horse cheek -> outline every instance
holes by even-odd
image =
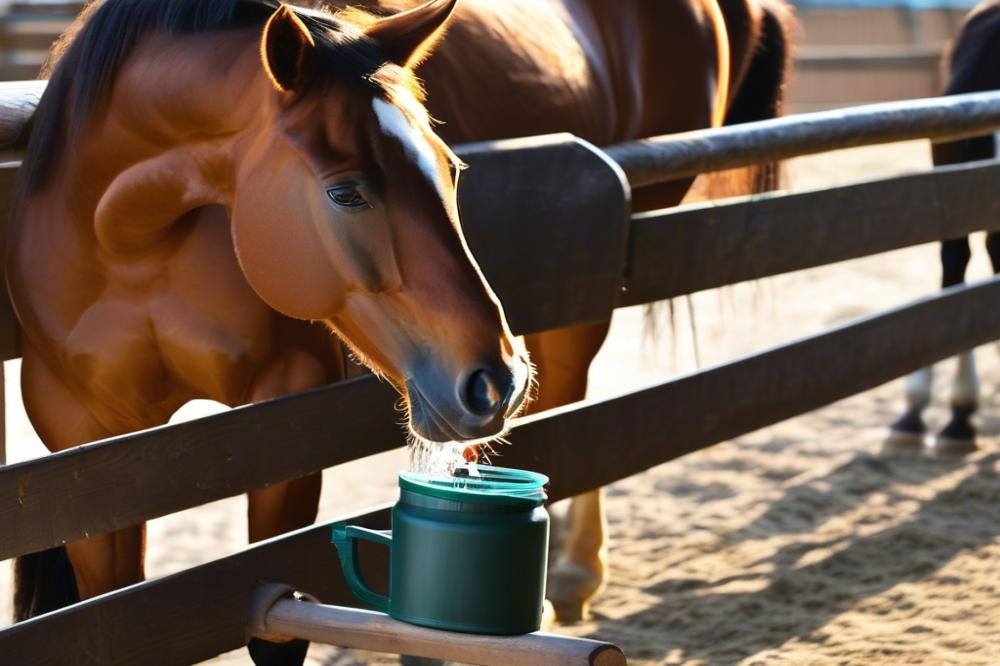
[[[340,308],[345,294],[345,286],[342,279],[329,260],[311,225],[296,222],[302,218],[294,214],[282,215],[270,220],[263,220],[257,215],[241,216],[238,209],[234,209],[232,228],[234,244],[239,264],[250,285],[261,299],[271,307],[290,317],[309,320],[328,318]]]

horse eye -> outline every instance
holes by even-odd
[[[364,209],[373,207],[360,191],[357,183],[345,183],[327,189],[327,195],[334,205],[340,208],[351,210]]]

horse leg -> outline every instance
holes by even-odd
[[[62,547],[19,558],[17,569],[17,591],[15,595],[15,617],[21,620],[140,581],[144,578],[143,558],[145,535],[145,523],[69,543],[64,547],[68,560],[62,555]],[[22,390],[25,408],[36,431],[48,449],[53,452],[134,430],[141,426],[120,424],[116,427],[103,426],[27,342],[24,346],[22,366]]]
[[[970,350],[958,356],[956,373],[952,385],[950,403],[952,415],[947,425],[936,437],[933,449],[935,453],[952,454],[964,454],[976,450],[976,431],[970,420],[978,407],[979,383],[974,360],[974,350]]]
[[[951,391],[950,404],[952,413],[949,422],[936,438],[934,451],[947,454],[964,454],[976,450],[976,431],[971,419],[978,407],[980,385],[975,365],[974,350],[970,350],[958,356],[956,372]],[[986,245],[994,272],[1000,274],[1000,234],[991,232],[987,234]],[[945,271],[944,286],[960,283],[964,278],[964,264],[960,275],[955,268]],[[968,262],[970,254],[967,243],[963,248],[953,251],[957,257],[951,259],[952,263]],[[944,252],[942,248],[942,257],[944,262]]]
[[[248,532],[250,542],[256,542],[313,524],[317,515],[321,486],[321,473],[317,472],[300,478],[277,483],[248,493]],[[330,368],[311,355],[302,351],[292,351],[284,354],[280,360],[268,366],[258,377],[251,392],[251,402],[257,402],[313,388],[327,382],[342,379],[343,367],[331,378]],[[299,665],[304,662],[309,645],[308,641],[298,639],[283,643],[272,642],[254,638],[249,641],[248,648],[251,658],[257,666],[272,666]]]
[[[890,425],[890,432],[883,448],[886,453],[897,452],[901,453],[918,451],[923,448],[926,431],[926,426],[922,414],[930,403],[932,395],[933,365],[912,372],[906,379],[904,385],[904,393],[906,408],[902,416]]]
[[[907,378],[905,385],[906,410],[902,416],[890,426],[890,433],[885,445],[886,451],[911,451],[923,448],[926,429],[922,416],[932,397],[933,365],[916,371]],[[940,252],[942,268],[942,288],[947,288],[964,282],[964,275],[971,256],[968,237],[942,241]],[[959,358],[959,379],[966,380],[969,375],[962,376],[963,369],[971,369],[974,376],[974,367],[963,365],[972,361],[963,361],[963,354]],[[951,432],[958,434],[963,420],[968,424],[968,418],[975,409],[974,405],[964,418],[960,418]],[[953,400],[958,397],[964,398],[967,392],[953,391]]]
[[[569,515],[569,529],[563,549],[549,573],[547,587],[547,595],[560,621],[574,621],[585,617],[588,602],[603,586],[606,569],[606,522],[603,509],[601,490],[594,490],[572,499]],[[526,336],[526,344],[537,370],[538,396],[529,408],[533,413],[579,401],[585,397],[589,365],[606,337],[609,321],[569,327]]]
[[[978,402],[979,384],[974,361],[974,352],[970,350],[958,355],[956,374],[953,381],[950,401],[952,416],[945,428],[938,435],[934,444],[934,451],[942,453],[965,453],[975,449],[975,430],[970,420],[976,410]],[[968,237],[941,242],[942,289],[964,283],[965,272],[971,256]]]
[[[1000,274],[1000,232],[988,232],[986,238],[986,248],[991,261],[992,267],[995,274]],[[1000,340],[995,343],[995,349],[1000,353]],[[1000,142],[1000,134],[998,132],[996,141]]]

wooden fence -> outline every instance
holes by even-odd
[[[659,139],[599,150],[567,134],[468,146],[458,152],[471,166],[460,193],[469,241],[519,333],[608,318],[614,308],[867,255],[983,229],[1000,229],[1000,199],[992,194],[1000,163],[991,161],[798,194],[774,194],[629,216],[629,182],[644,183],[837,147],[920,137],[967,136],[1000,128],[1000,94],[979,94],[810,115]],[[973,346],[1000,338],[1000,278],[950,290],[875,316],[609,400],[587,401],[524,419],[513,432],[502,463],[549,474],[553,501],[596,488],[685,454],[841,399]],[[403,445],[392,390],[368,376],[197,420],[94,443],[32,461],[0,467],[0,560],[129,525]],[[313,593],[327,603],[354,604],[342,580],[326,524],[265,541],[236,554],[176,574],[123,589],[0,631],[0,661],[13,664],[192,663],[245,644],[249,596],[259,582],[282,582]],[[0,90],[0,148],[17,149],[17,131],[41,89],[37,84],[18,84]],[[17,357],[16,322],[5,302],[0,310],[0,357]],[[385,586],[385,550],[365,550],[371,582]],[[387,527],[386,506],[340,519],[376,527]],[[0,168],[0,194],[7,195],[15,165]],[[533,229],[532,244],[517,244],[520,227]]]

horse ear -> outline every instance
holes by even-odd
[[[298,92],[307,84],[315,69],[315,42],[307,27],[294,11],[285,4],[281,4],[266,23],[261,42],[261,54],[264,67],[276,88],[282,92]]]
[[[430,0],[425,3],[412,9],[375,21],[365,29],[366,34],[380,45],[388,58],[395,63],[408,68],[416,67],[430,52],[443,33],[443,28],[457,4],[457,0]]]

